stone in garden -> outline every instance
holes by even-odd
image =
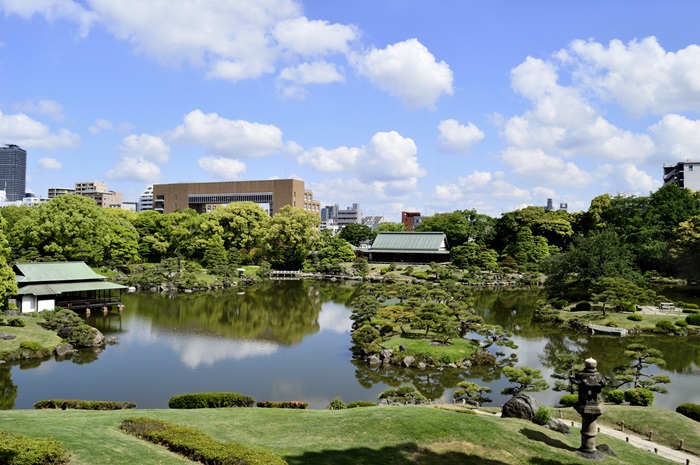
[[[409,356],[404,357],[402,361],[402,366],[405,367],[409,367],[414,363],[415,359],[414,357],[409,355]]]
[[[570,434],[570,429],[568,425],[561,420],[555,418],[551,418],[547,425],[545,425],[548,429],[565,434]]]
[[[63,358],[67,355],[75,353],[74,352],[74,348],[71,344],[67,343],[66,344],[62,344],[57,346],[55,349],[55,353],[59,358]]]
[[[505,403],[502,408],[502,412],[501,416],[504,418],[518,418],[532,421],[536,412],[539,409],[540,405],[538,401],[529,395],[520,393],[514,396]]]
[[[383,349],[380,353],[380,358],[383,360],[390,360],[393,355],[393,350],[391,349]]]
[[[379,357],[375,355],[372,355],[367,358],[367,362],[371,365],[374,365],[382,363]]]

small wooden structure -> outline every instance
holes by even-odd
[[[53,309],[57,306],[74,310],[88,310],[92,308],[110,308],[121,303],[121,292],[128,287],[116,283],[108,282],[105,277],[96,273],[83,262],[41,262],[37,263],[16,263],[14,269],[18,286],[18,305],[21,312],[26,313]]]
[[[370,248],[362,251],[368,258],[369,262],[428,264],[432,262],[441,263],[450,262],[449,246],[445,234],[441,232],[380,232]]]

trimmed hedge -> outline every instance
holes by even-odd
[[[619,389],[611,389],[613,390],[603,391],[603,395],[606,402],[609,402],[618,405],[622,404],[625,400],[625,392]]]
[[[632,314],[626,317],[627,320],[636,321],[642,321],[643,318],[642,315],[636,314]]]
[[[651,390],[643,388],[632,388],[625,391],[624,394],[625,401],[627,401],[630,405],[635,406],[652,406],[654,399],[654,394]]]
[[[572,407],[578,403],[578,394],[573,394],[569,393],[562,396],[559,401],[559,404],[565,407]]]
[[[132,409],[137,407],[136,403],[132,402],[93,401],[87,400],[58,400],[53,399],[49,400],[42,400],[33,404],[36,409],[60,409],[64,410],[69,409],[92,410],[111,410]]]
[[[390,388],[380,393],[378,397],[380,400],[384,400],[388,403],[411,404],[419,405],[428,403],[428,399],[412,386],[408,385],[404,385],[397,388]]]
[[[700,326],[700,314],[690,314],[686,316],[685,321],[690,325]]]
[[[26,326],[26,322],[21,318],[9,318],[7,322],[7,326],[14,327],[24,327]]]
[[[59,442],[53,439],[47,438],[34,438],[18,435],[2,430],[0,430],[0,463],[8,465],[52,465],[67,464],[69,459],[69,455],[63,445]]]
[[[168,407],[174,409],[218,408],[237,407],[251,407],[256,403],[253,397],[237,393],[229,392],[203,392],[201,393],[190,393],[175,395],[169,400]]]
[[[120,424],[120,429],[126,433],[156,444],[162,445],[171,451],[185,457],[190,460],[211,465],[287,465],[286,461],[271,453],[250,448],[241,444],[220,442],[197,429],[185,426],[142,417],[126,419]]]
[[[277,408],[300,409],[306,409],[310,405],[306,402],[296,401],[282,401],[278,402],[274,401],[259,401],[256,405],[261,408]]]
[[[681,414],[696,421],[700,422],[700,405],[692,403],[685,403],[680,405],[676,408],[676,412]]]
[[[348,409],[355,408],[368,407],[377,406],[377,404],[373,402],[369,401],[355,401],[348,403],[347,406]]]

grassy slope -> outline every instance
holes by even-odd
[[[35,341],[41,343],[43,347],[55,348],[61,341],[61,339],[55,332],[46,330],[37,324],[37,321],[44,321],[39,318],[25,316],[24,318],[26,325],[24,328],[4,326],[0,327],[0,333],[12,334],[18,336],[14,339],[10,340],[0,340],[0,351],[10,350],[10,351],[18,349],[22,341]],[[12,317],[4,317],[6,320]]]
[[[283,457],[292,465],[312,464],[316,465],[423,464],[439,465],[452,464],[482,464],[489,465],[522,464],[546,465],[563,464],[570,465],[591,463],[575,455],[574,450],[581,444],[577,429],[568,437],[524,421],[477,415],[467,415],[427,407],[375,407],[339,411],[255,409],[170,410],[145,410],[108,412],[25,410],[0,411],[0,424],[3,429],[22,434],[55,438],[64,443],[73,455],[72,464],[131,464],[190,463],[157,447],[119,432],[118,425],[122,417],[145,416],[196,427],[222,441],[234,441],[269,450]],[[670,463],[647,452],[611,438],[600,438],[598,443],[606,443],[618,454],[618,458],[606,457],[606,464],[641,464],[650,465]]]

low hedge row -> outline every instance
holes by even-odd
[[[164,446],[173,452],[181,455],[191,460],[211,465],[287,465],[286,461],[272,453],[256,450],[243,445],[232,443],[223,443],[215,440],[210,436],[194,428],[143,417],[126,419],[120,424],[120,429],[127,433],[156,444]]]
[[[95,401],[87,400],[61,400],[51,399],[49,400],[42,400],[35,403],[34,404],[35,409],[60,409],[103,410],[110,410],[133,409],[137,407],[136,403],[132,402]]]
[[[347,404],[347,408],[349,409],[354,408],[377,406],[377,404],[373,402],[369,401],[354,401]]]
[[[693,314],[688,314],[685,319],[686,322],[690,325],[700,326],[700,313],[695,313]]]
[[[692,403],[685,403],[680,405],[676,408],[676,412],[681,414],[696,421],[700,422],[700,405]]]
[[[261,408],[277,408],[300,409],[306,409],[310,405],[306,402],[298,401],[279,401],[281,402],[273,401],[259,401],[256,405]]]
[[[255,399],[251,396],[230,392],[203,392],[201,393],[190,393],[175,395],[168,402],[169,408],[176,409],[216,408],[237,407],[252,407],[255,403]]]
[[[6,431],[0,430],[0,463],[8,465],[52,465],[67,464],[69,460],[69,455],[63,445],[59,442],[53,439],[47,438],[32,438],[11,433]]]

